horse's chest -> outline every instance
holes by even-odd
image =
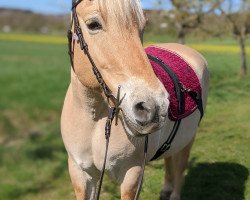
[[[108,169],[112,169],[114,166],[118,165],[120,161],[123,161],[129,158],[133,157],[134,153],[138,150],[133,143],[129,140],[121,123],[119,123],[118,126],[112,126],[110,141],[108,149],[107,166]],[[92,151],[95,163],[98,168],[101,168],[104,159],[105,153],[105,148],[106,144],[105,137],[103,130],[106,120],[104,119],[98,123],[94,132],[92,140]]]

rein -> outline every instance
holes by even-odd
[[[118,125],[118,115],[121,110],[120,105],[123,99],[120,99],[120,85],[118,88],[117,96],[115,97],[110,89],[104,80],[93,59],[90,55],[88,45],[85,40],[83,34],[79,21],[76,10],[77,5],[83,1],[81,0],[72,0],[72,15],[71,28],[73,27],[73,33],[71,29],[68,31],[68,46],[69,50],[68,52],[70,57],[71,65],[75,72],[74,63],[74,54],[75,40],[79,43],[81,49],[87,57],[92,67],[93,72],[105,95],[108,101],[109,106],[108,115],[106,122],[105,129],[105,136],[106,142],[105,155],[101,173],[99,184],[97,191],[96,200],[99,200],[105,171],[109,144],[113,120],[115,119],[115,124]],[[138,186],[134,200],[138,200],[142,186],[144,174],[145,167],[147,158],[148,142],[148,136],[145,137],[144,154],[144,158],[142,166],[141,174],[140,174]],[[113,102],[113,106],[110,105],[110,100]]]

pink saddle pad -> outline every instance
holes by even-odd
[[[197,94],[201,95],[201,88],[199,80],[196,74],[188,62],[184,60],[181,56],[169,50],[154,46],[151,46],[145,49],[146,53],[156,57],[160,59],[174,72],[178,79],[182,87],[188,91],[192,91],[197,93]],[[169,94],[170,94],[169,119],[175,121],[186,117],[194,112],[197,108],[197,104],[193,98],[187,93],[189,92],[184,92],[184,102],[185,110],[183,114],[179,115],[178,112],[178,102],[175,90],[175,87],[168,73],[157,63],[151,60],[149,60],[156,75],[162,83]]]

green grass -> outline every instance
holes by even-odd
[[[6,42],[0,41],[1,48],[0,51],[1,71],[0,76],[1,94],[0,107],[1,111],[0,116],[1,121],[5,121],[5,123],[0,123],[1,135],[17,134],[20,132],[25,132],[38,131],[41,127],[36,126],[42,126],[48,122],[58,120],[58,115],[63,101],[63,97],[69,81],[69,63],[67,53],[64,45],[55,45],[15,42]]]
[[[57,200],[75,199],[67,170],[67,156],[60,136],[59,121],[62,104],[69,80],[69,62],[66,44],[45,44],[22,42],[0,41],[0,124],[0,199],[9,200],[16,199],[20,200],[45,199]],[[249,153],[250,141],[250,77],[239,78],[238,74],[240,62],[238,54],[213,53],[202,51],[208,61],[211,75],[209,100],[205,117],[202,123],[192,151],[186,181],[182,195],[182,200],[250,200],[250,183],[249,179],[250,161]],[[140,199],[150,200],[159,198],[159,194],[163,181],[163,161],[158,161],[149,164],[146,169],[144,184]],[[101,198],[110,200],[119,198],[119,188],[106,177]],[[164,42],[163,37],[157,41]],[[248,55],[248,64],[250,59]]]

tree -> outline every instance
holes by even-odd
[[[158,34],[165,33],[167,28],[167,24],[168,24],[166,19],[167,13],[166,9],[165,11],[164,8],[166,6],[164,6],[167,2],[169,0],[154,0],[152,4],[153,9],[151,10],[147,10],[146,12],[146,16],[149,20],[147,22],[147,30],[150,30],[151,33],[156,33]]]
[[[237,38],[240,48],[241,58],[241,62],[240,75],[244,77],[245,76],[247,76],[247,68],[246,53],[246,49],[245,45],[247,37],[250,33],[250,4],[249,0],[244,0],[236,1],[239,3],[235,5],[235,1],[231,0],[224,0],[223,4],[220,6],[220,10],[222,13],[226,18],[230,24],[231,26],[231,31],[233,35]]]
[[[186,35],[190,32],[188,31],[198,28],[202,23],[202,21],[205,15],[212,12],[213,11],[219,6],[220,2],[220,0],[170,0],[173,6],[173,8],[172,15],[170,15],[173,22],[176,28],[178,41],[179,43],[184,44],[186,39]]]

